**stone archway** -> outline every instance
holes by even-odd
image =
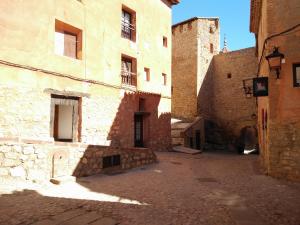
[[[244,152],[255,152],[253,151],[258,152],[258,133],[256,127],[252,126],[246,126],[241,129],[239,137],[237,141],[237,145],[238,151],[240,154],[244,154]]]

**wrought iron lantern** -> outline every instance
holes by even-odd
[[[282,59],[284,59],[284,54],[280,53],[278,47],[275,47],[272,53],[266,56],[266,58],[268,61],[269,66],[270,70],[271,71],[275,70],[276,72],[277,79],[279,79],[280,71],[281,69]]]
[[[251,98],[253,93],[253,90],[252,85],[253,79],[244,79],[243,82],[243,87],[246,98]]]

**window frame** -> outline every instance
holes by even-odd
[[[163,36],[163,47],[168,48],[168,38],[165,36]]]
[[[81,140],[81,134],[82,112],[82,98],[80,97],[51,94],[51,101],[50,130],[50,134],[56,142],[80,142]],[[72,139],[62,139],[58,137],[58,124],[59,118],[58,109],[60,105],[68,105],[73,106],[72,128]],[[70,104],[62,103],[60,102],[66,101],[64,100],[69,101]]]
[[[126,85],[135,86],[136,88],[137,84],[137,62],[136,58],[128,56],[128,55],[121,54],[121,81],[122,85]],[[127,71],[123,70],[123,65],[124,61],[126,63],[130,63],[131,65],[130,71]]]
[[[63,54],[57,53],[56,50],[56,38],[54,41],[55,54],[60,56],[67,57],[71,59],[80,60],[82,60],[83,44],[83,39],[82,30],[64,22],[57,19],[55,19],[55,36],[57,32],[64,35],[64,42],[65,40],[65,35],[68,35],[75,36],[76,41],[75,42],[75,56],[77,57],[68,56],[70,55],[65,54],[65,47]]]
[[[122,38],[127,39],[131,41],[136,42],[136,12],[133,10],[124,5],[122,5],[121,16],[121,36]],[[124,14],[128,14],[130,16],[130,20],[129,24],[125,25],[125,19]],[[125,29],[125,28],[129,29],[129,35],[128,33]]]
[[[166,73],[162,73],[163,81],[163,85],[166,86],[167,86],[167,74]]]
[[[300,80],[297,81],[297,68],[300,68],[300,63],[293,63],[293,87],[297,87],[300,88]]]
[[[146,67],[144,69],[145,77],[145,81],[150,82],[151,77],[150,76],[150,69]]]

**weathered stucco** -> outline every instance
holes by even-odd
[[[0,48],[0,137],[3,142],[0,146],[0,157],[6,157],[6,145],[5,140],[21,140],[11,145],[21,147],[33,141],[47,141],[36,148],[42,149],[44,145],[46,154],[51,158],[56,147],[52,136],[51,115],[51,94],[58,94],[79,97],[81,106],[79,114],[81,118],[79,125],[80,141],[76,144],[106,146],[107,150],[118,148],[118,153],[124,149],[134,149],[134,114],[139,111],[139,98],[145,99],[144,129],[144,147],[148,148],[145,154],[150,157],[153,150],[167,150],[171,147],[170,126],[171,98],[171,10],[170,1],[154,0],[150,1],[112,0],[89,1],[65,0],[47,0],[43,1],[31,0],[25,2],[15,0],[11,1],[5,0],[0,2],[1,13],[0,18],[0,30],[2,44]],[[82,31],[82,48],[80,60],[55,54],[55,23],[56,19]],[[121,76],[121,60],[122,54],[136,59],[137,63],[136,73],[137,77],[137,87],[123,86]],[[132,41],[121,37],[121,25],[122,7],[128,8],[136,12],[136,40]],[[0,166],[6,174],[12,168],[23,165],[20,158],[22,153],[14,152],[17,156],[13,165],[4,165],[1,160]],[[150,68],[150,81],[145,81],[144,74],[144,68]],[[163,84],[162,74],[167,74],[167,84]],[[163,37],[167,38],[168,46],[163,47]],[[66,152],[75,147],[76,143],[68,148]],[[171,1],[173,5],[179,1]],[[48,162],[47,167],[51,166]]]

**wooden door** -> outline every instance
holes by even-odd
[[[134,137],[135,147],[144,147],[143,138],[143,116],[141,115],[135,115],[134,120]]]

